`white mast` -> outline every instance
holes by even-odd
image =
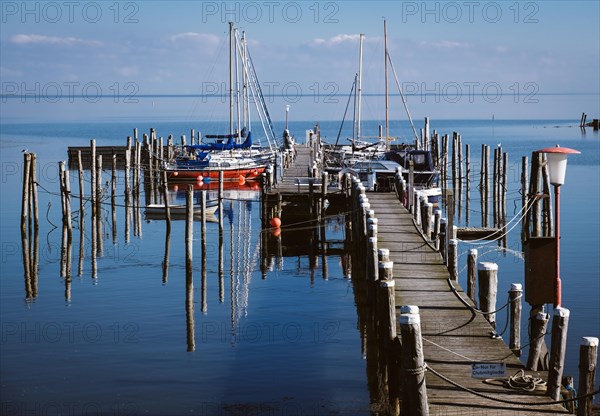
[[[242,31],[241,45],[242,61],[242,85],[243,91],[242,95],[243,103],[243,109],[242,113],[243,115],[243,125],[249,129],[250,129],[248,111],[249,113],[249,107],[248,102],[249,98],[248,94],[247,85],[248,77],[246,73],[246,44],[245,31]]]
[[[234,33],[235,39],[234,39],[236,47],[235,50],[235,90],[236,104],[237,126],[237,132],[236,142],[240,144],[241,127],[242,129],[240,102],[241,98],[240,97],[241,90],[240,92],[239,69],[239,53],[237,53],[239,46],[238,28],[234,28]]]
[[[388,110],[389,106],[388,87],[388,60],[387,37],[387,33],[386,20],[384,20],[384,62],[385,64],[384,69],[385,76],[384,74],[385,82],[385,144],[387,150],[389,147],[389,117]]]
[[[229,105],[230,103],[229,119],[230,129],[229,134],[233,134],[233,73],[232,69],[233,39],[233,22],[229,22],[229,41],[230,39],[229,46]]]
[[[361,99],[362,87],[361,83],[362,75],[362,52],[363,40],[364,34],[359,34],[359,67],[357,87],[357,95],[358,99],[357,100],[357,140],[360,140],[361,132]]]

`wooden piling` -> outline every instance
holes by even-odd
[[[113,153],[112,157],[111,176],[111,200],[112,236],[113,244],[116,244],[117,240],[117,226],[116,221],[117,223],[116,204],[116,188],[117,180],[116,176],[117,162],[116,154]]]
[[[404,375],[404,382],[402,390],[403,397],[401,403],[401,414],[420,416],[425,416],[429,414],[425,376],[426,365],[424,359],[420,321],[420,317],[417,306],[403,306],[401,310],[400,321],[402,353],[401,358],[402,368]],[[401,313],[404,311],[409,313]]]
[[[97,215],[96,210],[96,202],[95,204],[96,196],[96,190],[97,186],[96,177],[96,142],[93,138],[90,141],[91,154],[90,159],[91,163],[90,170],[90,189],[91,187],[90,196],[91,212],[92,222],[94,222]],[[92,240],[94,240],[95,230],[92,230]]]
[[[439,249],[439,236],[441,229],[441,218],[442,212],[440,209],[436,209],[434,214],[433,225],[431,239],[435,246],[438,251]]]
[[[468,256],[467,263],[467,294],[470,299],[474,302],[476,302],[476,291],[477,269],[477,261],[478,253],[477,249],[470,249]]]
[[[63,181],[65,204],[65,224],[69,233],[72,231],[71,206],[71,199],[70,180],[69,171],[64,168],[66,162],[61,162],[63,166]]]
[[[84,197],[84,177],[82,160],[81,155],[80,149],[77,154],[78,172],[79,196],[79,200],[80,222],[80,227],[84,226],[83,225],[83,220],[85,208]]]
[[[448,265],[447,267],[450,275],[450,279],[457,282],[458,276],[458,240],[453,238],[449,240],[448,245]]]
[[[546,333],[547,324],[549,320],[548,313],[540,312],[533,316],[530,321],[531,329],[530,343],[527,363],[526,368],[532,371],[537,371],[545,368],[539,368],[540,362],[544,362],[547,360],[543,356],[545,343],[544,341],[544,337]]]
[[[97,215],[96,220],[96,235],[97,243],[96,241],[97,254],[102,257],[103,251],[103,242],[102,219],[101,201],[102,199],[102,155],[97,155],[96,166],[96,197],[95,201],[96,205],[96,211]]]
[[[509,292],[510,324],[509,347],[517,357],[521,355],[521,322],[522,300],[523,291],[522,288],[522,284],[511,284],[511,288]]]
[[[185,254],[186,258],[185,262],[186,268],[186,282],[188,279],[192,280],[193,254],[193,218],[194,212],[193,189],[193,185],[189,184],[186,194],[186,215],[185,238]]]
[[[527,181],[528,175],[528,164],[529,164],[527,155],[522,157],[521,172],[521,197],[522,207],[521,216],[522,218],[521,223],[522,227],[521,234],[521,239],[523,243],[527,237],[528,221],[526,220],[529,216],[528,208],[529,206],[528,185]]]
[[[446,236],[447,230],[447,225],[446,220],[445,218],[441,218],[440,223],[440,231],[438,235],[438,249],[444,261],[444,264],[447,264],[447,240]]]
[[[372,281],[376,281],[379,279],[378,266],[378,248],[377,237],[369,237],[368,242],[368,260],[367,264],[368,266],[368,271],[367,278]]]
[[[465,182],[465,205],[466,203],[465,212],[465,221],[467,226],[469,225],[470,215],[470,177],[471,173],[470,156],[470,144],[466,144],[465,149],[465,176],[464,180]]]
[[[547,395],[554,400],[559,400],[560,396],[561,384],[564,367],[564,363],[566,348],[567,332],[570,312],[568,309],[558,306],[554,310],[552,327],[550,361],[547,386]]]
[[[498,266],[496,263],[486,262],[480,262],[478,265],[478,276],[479,300],[480,310],[484,312],[484,316],[495,330],[496,327],[496,316],[495,312],[497,296],[497,281]]]
[[[388,340],[391,341],[397,336],[396,329],[396,318],[395,295],[395,283],[392,276],[393,262],[381,262],[379,267],[383,272],[383,278],[379,280],[379,296],[382,302],[377,302],[383,307],[382,311],[383,327],[387,329]]]
[[[166,284],[168,280],[168,273],[170,253],[170,244],[171,224],[171,220],[169,200],[168,189],[167,174],[164,169],[162,172],[162,182],[163,186],[162,190],[163,194],[163,199],[165,207],[165,223],[166,227],[165,246],[165,251],[162,268],[163,270],[163,284]]]
[[[585,397],[584,396],[591,394],[594,390],[595,373],[597,364],[597,355],[599,340],[597,337],[583,337],[580,343],[579,364],[579,377],[578,396],[580,397],[578,400],[578,416],[592,416],[593,396]]]

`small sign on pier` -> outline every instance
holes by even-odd
[[[503,363],[472,363],[472,378],[482,379],[493,378],[499,378],[506,377],[506,364],[502,362]]]

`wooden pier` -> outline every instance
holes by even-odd
[[[418,374],[422,370],[400,367],[402,346],[398,347],[402,325],[401,306],[413,305],[418,307],[421,322],[422,348],[424,362],[427,412],[416,412],[409,406],[408,414],[455,415],[512,415],[569,414],[566,408],[551,398],[543,387],[529,391],[509,388],[506,383],[509,377],[519,375],[540,381],[549,380],[548,371],[528,371],[515,354],[520,348],[509,347],[495,331],[495,322],[491,323],[459,285],[446,263],[441,252],[434,247],[435,242],[425,238],[415,223],[415,215],[406,208],[395,193],[365,193],[370,208],[358,208],[348,187],[338,197],[346,198],[348,218],[358,216],[362,229],[356,238],[356,222],[347,229],[346,239],[354,244],[353,279],[361,279],[355,285],[357,307],[369,374],[376,374],[377,381],[370,380],[371,399],[386,414],[398,414],[403,402],[419,401],[420,393],[410,397],[402,396],[398,389],[407,376],[402,374]],[[312,218],[319,218],[320,211],[311,209],[319,205],[319,198],[332,197],[322,187],[324,178],[315,167],[313,148],[298,146],[295,164],[283,170],[283,175],[265,195],[266,200],[277,201],[277,210],[270,211],[285,216],[282,207],[297,211],[298,200],[309,201]],[[363,271],[374,264],[367,244],[363,245],[370,235],[365,229],[369,218],[376,218],[375,244],[378,248],[389,250],[389,261],[393,263],[393,268],[387,277],[382,277],[381,258],[379,264],[379,279]],[[493,239],[500,230],[495,227],[458,228],[454,238],[469,239]],[[502,363],[506,369],[504,377],[484,379],[472,377],[474,365]],[[385,309],[388,301],[379,298],[379,289],[394,293],[388,304],[395,307],[389,314],[395,318],[382,318],[381,308]],[[386,330],[386,322],[395,324],[390,326],[391,342]],[[355,263],[362,263],[355,271]],[[352,224],[355,219],[349,219],[347,224]],[[517,294],[520,309],[521,296]],[[513,304],[509,304],[513,316]]]
[[[454,293],[449,284],[450,275],[441,256],[427,244],[413,223],[413,218],[392,193],[368,193],[368,199],[378,221],[378,246],[389,250],[390,261],[394,261],[393,276],[395,283],[395,305],[417,305],[420,311],[425,361],[430,368],[469,389],[513,404],[504,403],[483,398],[452,385],[430,371],[425,374],[430,415],[471,415],[480,414],[509,415],[568,414],[561,405],[542,406],[522,405],[522,403],[541,403],[551,401],[543,391],[525,392],[507,389],[498,384],[487,384],[480,380],[471,377],[473,363],[506,362],[507,375],[512,375],[525,367],[502,340],[491,336],[493,329],[483,315],[475,313],[458,299],[459,295],[473,307],[476,307],[456,282],[452,283],[459,293]],[[534,376],[547,379],[545,372],[525,372]]]

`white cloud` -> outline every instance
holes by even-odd
[[[173,42],[188,41],[192,41],[207,44],[210,46],[214,46],[218,45],[220,39],[217,35],[212,34],[193,32],[184,32],[171,36],[170,39]]]
[[[89,40],[73,37],[61,37],[30,34],[18,34],[11,37],[10,42],[17,44],[35,44],[58,45],[72,46],[73,45],[101,46],[102,42],[93,40]]]
[[[352,43],[357,43],[359,39],[360,35],[358,34],[338,34],[328,39],[318,38],[313,39],[310,43],[311,46],[325,46],[330,47],[349,42]]]
[[[507,53],[509,50],[509,48],[505,46],[499,45],[494,49],[499,53]]]

